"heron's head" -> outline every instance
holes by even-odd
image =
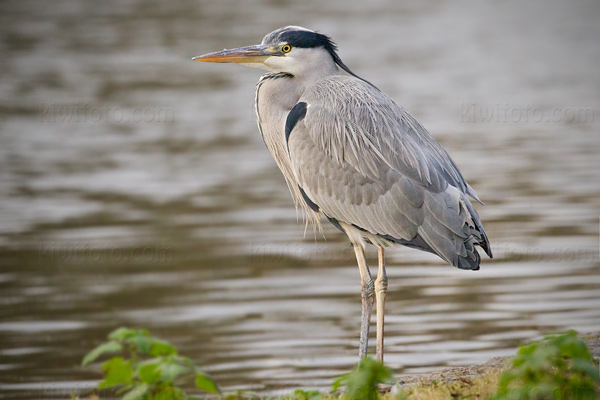
[[[274,72],[281,72],[296,75],[301,75],[307,72],[326,69],[337,70],[338,66],[350,73],[337,54],[337,48],[334,42],[327,36],[308,29],[296,26],[288,26],[276,30],[266,35],[261,44],[244,47],[207,54],[192,58],[196,61],[219,63],[236,63],[246,66],[264,69]]]

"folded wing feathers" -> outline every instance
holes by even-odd
[[[374,88],[352,77],[335,76],[313,85],[301,99],[309,104],[307,115],[290,138],[290,154],[298,178],[309,196],[328,216],[360,227],[372,233],[407,240],[413,239],[418,235],[439,255],[451,264],[463,269],[479,269],[479,256],[473,245],[479,243],[490,256],[489,245],[477,214],[466,195],[480,201],[472,188],[468,185],[447,153],[415,119],[388,97]],[[319,161],[315,164],[299,163],[300,159]],[[322,157],[323,151],[328,157]]]

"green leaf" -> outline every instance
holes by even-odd
[[[185,400],[186,398],[185,394],[180,388],[176,387],[169,383],[162,383],[154,388],[151,399],[154,400]]]
[[[150,350],[150,355],[155,356],[177,354],[177,350],[174,346],[167,342],[159,339],[155,339],[152,344]]]
[[[333,381],[332,386],[332,392],[337,392],[342,385],[347,381],[350,375],[350,373],[346,373],[339,376]]]
[[[108,337],[110,340],[121,341],[135,333],[135,331],[131,329],[123,327],[120,327],[109,334]]]
[[[594,381],[598,384],[600,384],[600,372],[599,368],[595,366],[592,362],[586,360],[580,359],[574,359],[573,362],[573,370],[580,372]]]
[[[139,368],[139,376],[141,381],[150,384],[157,382],[161,377],[161,372],[158,368],[160,363],[156,362],[155,363],[151,363],[143,365]]]
[[[176,378],[180,376],[189,372],[189,368],[177,363],[170,361],[164,361],[158,365],[158,369],[161,373],[161,380],[167,382],[174,382]]]
[[[145,384],[140,384],[135,387],[125,395],[122,398],[122,400],[141,400],[145,397],[144,396],[149,390],[150,389],[149,385]]]
[[[570,331],[563,334],[548,336],[542,340],[521,347],[517,355],[513,360],[512,367],[500,376],[498,392],[491,398],[497,400],[516,399],[528,400],[539,399],[591,399],[600,398],[600,392],[594,382],[600,383],[600,374],[584,341],[578,337],[576,331]]]
[[[152,338],[146,335],[142,334],[141,335],[138,330],[136,334],[125,339],[129,343],[134,345],[141,353],[145,354],[149,354],[152,344]]]
[[[290,399],[299,400],[322,400],[325,396],[325,394],[321,392],[316,390],[306,391],[299,389],[298,389],[293,392],[292,397],[290,397]]]
[[[120,343],[113,341],[109,341],[98,346],[87,354],[82,361],[82,365],[84,366],[94,361],[103,354],[108,353],[120,352],[122,350],[122,346]]]
[[[102,368],[106,375],[104,380],[99,383],[98,387],[101,389],[123,384],[128,384],[132,382],[133,372],[129,361],[125,361],[123,357],[115,357],[103,364]]]
[[[115,330],[109,334],[108,338],[112,340],[119,341],[125,341],[130,342],[138,340],[141,338],[145,338],[150,339],[149,331],[145,329],[131,329],[122,327]]]
[[[182,389],[181,389],[177,387],[173,387],[172,392],[173,395],[172,396],[169,400],[185,400],[185,394]]]
[[[203,373],[199,373],[196,377],[195,382],[196,387],[201,390],[205,391],[209,393],[220,393],[220,390],[216,383],[207,375]]]
[[[335,392],[344,381],[347,387],[347,398],[351,400],[375,400],[379,399],[377,388],[377,383],[389,382],[392,378],[392,374],[390,369],[386,367],[381,363],[370,358],[363,358],[354,370],[348,374],[342,376],[335,380],[333,386]]]

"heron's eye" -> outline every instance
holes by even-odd
[[[283,53],[287,53],[291,51],[291,49],[292,49],[290,45],[286,44],[287,45],[283,45],[281,49]]]

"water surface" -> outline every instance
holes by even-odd
[[[192,63],[189,58],[206,52],[260,42],[263,35],[280,26],[295,24],[321,30],[337,39],[343,61],[409,109],[446,147],[487,206],[479,209],[497,257],[491,261],[485,258],[480,272],[457,271],[433,256],[405,248],[388,251],[389,288],[386,324],[386,361],[398,375],[424,373],[446,365],[467,365],[510,353],[521,343],[551,331],[573,328],[583,331],[600,329],[599,217],[600,88],[599,7],[596,2],[458,2],[424,1],[326,2],[310,0],[295,5],[279,1],[104,1],[57,0],[53,2],[3,1],[0,10],[0,397],[14,399],[66,398],[94,386],[100,375],[98,366],[80,368],[81,357],[118,326],[144,327],[172,342],[226,388],[278,394],[292,387],[323,388],[357,361],[361,284],[349,242],[332,226],[324,225],[325,237],[307,230],[295,211],[285,184],[260,139],[253,117],[254,85],[261,72],[235,66]]]

